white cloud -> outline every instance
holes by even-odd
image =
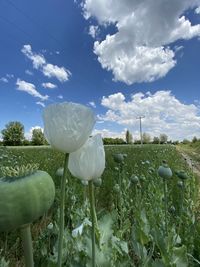
[[[99,23],[105,26],[111,23],[116,26],[116,33],[110,35],[108,34],[105,39],[94,43],[94,53],[98,56],[98,60],[101,64],[103,68],[113,72],[114,80],[118,81],[122,81],[128,84],[139,82],[150,82],[165,76],[176,64],[175,54],[173,50],[167,46],[178,40],[183,39],[187,40],[196,37],[200,37],[200,24],[192,25],[189,19],[184,16],[186,10],[197,7],[200,2],[200,0],[176,0],[172,1],[165,0],[161,1],[145,0],[137,1],[123,0],[116,0],[113,5],[113,0],[84,0],[83,5],[84,15],[86,19],[95,17]]]
[[[58,86],[52,83],[48,82],[46,83],[42,83],[42,86],[45,88],[53,89],[57,87]]]
[[[14,78],[14,75],[12,74],[6,74],[6,77],[10,79]]]
[[[200,14],[200,6],[196,8],[195,11],[196,14]]]
[[[132,129],[134,135],[139,127],[139,123],[138,116],[144,115],[143,123],[144,131],[149,133],[153,136],[158,136],[164,132],[173,140],[179,139],[180,140],[186,138],[190,139],[195,135],[200,137],[200,109],[196,105],[192,104],[188,105],[180,102],[170,91],[158,91],[152,95],[150,92],[144,94],[140,92],[131,95],[131,100],[127,101],[122,93],[113,94],[107,97],[103,96],[101,104],[108,109],[106,113],[98,116],[99,120],[104,121],[109,121],[126,127]]]
[[[63,96],[62,95],[58,95],[57,98],[62,99],[63,99]]]
[[[26,92],[31,95],[35,97],[37,97],[41,99],[42,101],[47,100],[49,96],[47,95],[44,96],[39,93],[36,89],[35,85],[31,83],[29,83],[25,81],[21,80],[18,78],[16,83],[17,87],[17,90]]]
[[[63,67],[58,67],[57,65],[47,64],[43,66],[43,70],[42,70],[44,75],[50,78],[53,77],[57,78],[60,82],[64,82],[68,80],[71,75],[71,72]]]
[[[25,69],[25,73],[32,76],[33,74],[33,72],[27,69],[26,71]]]
[[[179,52],[179,51],[183,50],[184,47],[182,46],[175,46],[174,49],[175,53]]]
[[[4,77],[0,78],[0,80],[1,82],[8,83],[8,79],[5,77]]]
[[[5,77],[1,77],[0,80],[0,82],[8,83],[10,79],[14,78],[14,75],[12,74],[6,74]]]
[[[65,68],[63,67],[59,67],[56,65],[55,65],[48,63],[42,54],[38,54],[33,52],[32,51],[31,45],[27,44],[29,45],[24,45],[22,49],[21,50],[24,55],[31,60],[33,64],[33,68],[41,70],[44,75],[50,78],[55,77],[53,78],[57,78],[60,82],[64,82],[68,80],[71,75],[71,72]]]
[[[45,107],[45,104],[43,102],[37,101],[36,104],[41,106],[44,107]]]
[[[91,25],[90,27],[89,25],[89,32],[88,30],[89,35],[90,35],[95,39],[98,35],[100,31],[98,26]]]
[[[25,56],[31,60],[33,64],[33,68],[38,69],[44,65],[45,63],[46,65],[46,61],[43,55],[37,54],[32,52],[32,50],[31,45],[24,45],[22,49],[21,50],[21,51]]]
[[[90,101],[88,104],[94,108],[96,108],[96,105],[94,101]]]
[[[105,129],[105,128],[101,130],[97,129],[95,129],[93,130],[92,135],[99,134],[101,134],[102,138],[121,138],[125,140],[126,127],[123,131],[119,132],[113,131],[108,130],[110,129]]]

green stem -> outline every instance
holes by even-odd
[[[119,227],[121,227],[122,223],[122,216],[123,218],[122,213],[122,191],[123,193],[122,186],[122,176],[121,178],[122,174],[122,166],[120,163],[119,167],[118,176],[120,191],[119,192],[119,196],[118,200],[119,208],[118,215],[119,213]]]
[[[167,214],[167,186],[165,178],[163,181],[164,191],[164,197],[165,211],[165,229],[166,235],[168,238],[168,229]]]
[[[59,230],[58,247],[58,262],[57,260],[58,267],[61,267],[62,265],[62,258],[63,240],[64,227],[65,213],[65,196],[66,178],[67,168],[68,164],[68,160],[69,154],[65,154],[64,166],[64,170],[63,175],[61,181],[61,192],[60,209],[60,219]]]
[[[24,252],[25,262],[25,266],[28,267],[34,267],[33,254],[32,240],[30,228],[30,224],[26,224],[28,225],[25,225],[20,228],[22,241]]]
[[[95,267],[96,263],[95,265],[95,225],[97,222],[96,214],[95,210],[95,206],[94,191],[93,182],[91,181],[89,181],[89,192],[90,206],[91,210],[92,224],[92,267]]]

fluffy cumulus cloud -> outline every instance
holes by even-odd
[[[96,38],[98,36],[99,32],[99,27],[94,25],[90,25],[89,29],[89,33],[88,31],[89,35],[90,35],[94,38]]]
[[[71,75],[71,72],[67,69],[64,67],[59,67],[59,66],[48,63],[45,58],[42,54],[34,53],[32,50],[32,49],[31,45],[27,44],[29,45],[24,45],[22,49],[21,50],[24,55],[29,59],[32,61],[33,67],[33,68],[41,70],[44,75],[50,78],[57,78],[60,82],[64,82],[68,80]]]
[[[47,95],[41,95],[37,90],[34,84],[18,79],[17,80],[16,84],[17,86],[17,90],[26,92],[34,97],[40,98],[43,101],[48,99],[50,97]]]
[[[166,75],[176,64],[175,53],[169,45],[173,44],[177,40],[183,39],[187,40],[196,37],[200,37],[200,24],[192,25],[190,20],[185,15],[187,10],[197,10],[194,12],[198,13],[198,7],[200,4],[200,0],[175,0],[171,1],[165,0],[161,1],[147,0],[135,1],[137,0],[116,0],[113,4],[113,0],[84,0],[83,5],[84,15],[86,19],[95,17],[100,25],[114,24],[116,27],[116,33],[106,36],[104,40],[94,42],[94,53],[98,56],[98,60],[104,68],[113,72],[114,80],[118,81],[122,81],[128,84],[132,84],[136,82],[150,82],[158,79]]]
[[[52,83],[48,82],[46,83],[42,83],[42,85],[44,88],[53,89],[57,87],[58,86]]]
[[[140,92],[132,95],[131,96],[130,100],[126,100],[125,96],[120,92],[106,97],[102,97],[101,105],[108,109],[105,114],[98,115],[98,119],[105,122],[106,121],[116,123],[132,130],[134,136],[138,133],[139,123],[138,116],[146,116],[142,120],[143,130],[154,136],[158,136],[162,133],[166,133],[171,139],[176,140],[176,139],[181,140],[185,138],[191,139],[195,135],[199,137],[200,129],[200,110],[198,106],[193,104],[187,105],[181,102],[169,91],[158,91],[152,95],[149,91],[145,94]]]

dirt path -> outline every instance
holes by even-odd
[[[179,147],[176,147],[177,151],[180,153],[187,163],[190,168],[191,168],[194,173],[200,177],[200,163],[194,160],[191,155],[189,155]]]

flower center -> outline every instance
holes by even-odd
[[[1,167],[1,170],[0,168],[3,177],[6,178],[15,178],[24,177],[32,174],[38,170],[39,166],[39,164],[32,163],[28,163],[30,164],[25,165],[10,167],[12,166],[6,167]]]

